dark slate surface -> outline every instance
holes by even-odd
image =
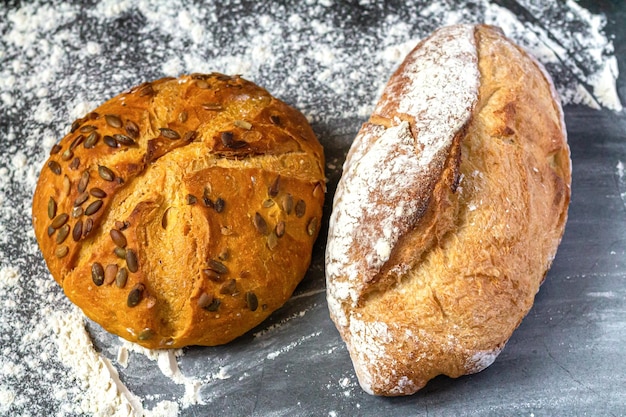
[[[559,252],[532,309],[494,364],[482,373],[457,379],[438,377],[416,395],[402,398],[384,398],[368,396],[358,387],[346,349],[328,316],[324,290],[323,259],[325,232],[318,238],[311,269],[291,300],[264,324],[229,345],[211,348],[188,347],[178,362],[185,376],[204,378],[213,374],[212,381],[204,384],[200,392],[206,403],[180,410],[182,416],[260,416],[408,416],[488,416],[622,416],[626,414],[626,182],[617,169],[619,161],[626,162],[626,114],[567,105],[565,113],[574,170],[569,221]],[[140,355],[133,355],[127,369],[120,368],[120,377],[132,392],[143,398],[146,408],[163,399],[183,397],[184,388],[162,375],[153,362]],[[605,12],[609,17],[607,31],[613,37],[620,68],[626,74],[626,5],[620,1],[583,1],[582,5],[594,12]],[[337,157],[341,162],[362,120],[342,120],[331,126],[316,123],[313,127],[325,146],[328,158]],[[88,324],[95,346],[114,361],[116,355],[106,347],[120,343],[93,323]],[[105,36],[128,38],[139,27],[130,20],[114,28],[104,28]],[[324,228],[327,224],[332,194],[339,175],[330,176]],[[626,78],[623,74],[617,82],[621,100],[626,102]],[[35,256],[30,271],[42,274],[42,259]],[[12,119],[11,123],[20,130],[20,120]],[[214,377],[221,368],[226,374]]]

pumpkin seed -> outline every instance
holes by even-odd
[[[235,120],[233,123],[235,126],[246,130],[250,130],[252,126],[252,124],[246,121],[240,120]]]
[[[188,194],[186,197],[187,204],[190,205],[196,204],[198,198],[191,194]]]
[[[121,118],[117,115],[110,114],[106,114],[105,116],[105,120],[108,125],[115,128],[121,128],[122,126],[122,122]]]
[[[283,198],[281,202],[281,206],[284,212],[288,215],[290,215],[293,209],[293,199],[292,195],[288,193]]]
[[[136,142],[130,137],[126,135],[122,134],[114,134],[113,136],[116,142],[122,145],[127,146],[132,146],[136,145]]]
[[[247,291],[249,292],[246,292],[246,303],[248,307],[251,311],[256,311],[258,307],[258,299],[255,293],[251,291]]]
[[[143,341],[150,340],[154,335],[154,333],[152,329],[147,328],[143,330],[138,334],[138,340]]]
[[[75,207],[77,207],[83,204],[89,198],[89,194],[86,192],[81,193],[83,194],[79,194],[79,196],[75,199],[74,204]]]
[[[80,159],[77,157],[75,157],[69,165],[69,168],[73,170],[77,170],[80,165]]]
[[[84,141],[84,135],[80,134],[74,139],[70,145],[70,149],[73,150]]]
[[[94,131],[98,128],[96,126],[92,125],[85,125],[80,128],[80,132],[83,133],[89,133]]]
[[[227,281],[221,286],[220,291],[221,294],[228,294],[233,295],[236,291],[236,280],[234,279],[230,279]]]
[[[82,236],[83,222],[82,220],[78,220],[73,229],[72,233],[73,241],[78,242]]]
[[[267,245],[270,250],[274,250],[278,244],[278,238],[276,233],[274,232],[276,231],[272,231],[268,236]]]
[[[49,161],[47,165],[48,165],[49,169],[56,175],[60,175],[61,173],[61,167],[59,163],[55,161]]]
[[[101,199],[106,197],[107,195],[107,193],[103,190],[99,188],[95,187],[93,188],[91,188],[89,192],[93,197],[99,198]]]
[[[153,95],[156,93],[155,92],[151,84],[147,83],[139,89],[138,93],[140,97],[144,97],[149,95]]]
[[[313,195],[315,198],[319,198],[323,193],[323,188],[321,184],[319,183],[317,183],[313,191]]]
[[[55,229],[58,229],[62,227],[68,220],[69,219],[69,215],[65,213],[61,213],[54,218],[50,226]]]
[[[119,143],[113,137],[109,135],[105,135],[103,138],[104,143],[108,146],[112,148],[117,148],[119,147]]]
[[[317,217],[313,217],[313,218],[309,220],[309,222],[307,226],[307,232],[309,236],[313,236],[316,232],[317,231],[318,221]]]
[[[55,215],[56,217],[57,205],[55,201],[52,197],[50,197],[48,202],[47,211],[48,216],[50,220],[54,219]]]
[[[103,204],[103,200],[96,200],[89,204],[85,210],[85,215],[90,216],[94,214],[101,208]]]
[[[50,151],[50,155],[56,154],[60,152],[62,148],[59,144],[54,144]]]
[[[71,181],[67,175],[64,175],[62,186],[63,186],[63,191],[66,196],[70,194],[69,193],[71,188]]]
[[[93,225],[93,220],[92,218],[88,218],[85,222],[84,224],[83,231],[83,237],[85,237],[92,231]]]
[[[225,207],[225,202],[222,198],[218,198],[215,202],[213,207],[217,213],[222,213]]]
[[[213,300],[213,296],[209,295],[205,292],[203,292],[198,299],[197,303],[198,307],[202,308],[206,308],[207,307],[211,304]]]
[[[189,131],[184,134],[183,139],[184,142],[192,142],[196,139],[197,135],[197,132],[195,131]]]
[[[92,131],[88,136],[83,145],[85,149],[90,149],[94,147],[97,143],[100,137],[99,133],[96,131]]]
[[[84,211],[82,207],[78,206],[79,207],[73,207],[71,214],[72,217],[74,218],[78,218],[84,214]]]
[[[101,264],[97,262],[96,262],[92,264],[91,272],[92,270],[92,280],[96,286],[100,286],[103,284],[104,280],[104,270]]]
[[[128,269],[131,272],[137,272],[139,268],[137,257],[135,251],[131,249],[127,249],[126,252],[126,261]]]
[[[277,115],[270,115],[270,117],[269,117],[272,124],[276,125],[280,125],[280,117]]]
[[[109,285],[115,281],[118,271],[118,266],[115,264],[111,264],[107,265],[104,271],[104,284],[105,284]]]
[[[278,222],[275,228],[275,232],[277,237],[279,238],[283,236],[285,232],[285,222],[283,221],[279,221],[281,222]]]
[[[114,254],[119,258],[125,260],[126,258],[126,251],[124,248],[117,246],[116,246],[114,250]]]
[[[268,231],[268,227],[266,222],[260,213],[256,212],[253,219],[254,227],[255,227],[257,231],[263,235],[267,235]]]
[[[217,311],[221,303],[221,300],[217,298],[213,298],[213,299],[211,302],[205,309],[211,312],[213,312]]]
[[[303,217],[306,211],[306,204],[304,200],[300,199],[296,205],[295,208],[295,213],[296,217],[300,218]]]
[[[81,177],[78,183],[77,188],[79,193],[83,193],[86,189],[90,179],[90,175],[88,171],[86,169],[81,175]]]
[[[274,181],[268,188],[268,195],[273,198],[277,196],[279,192],[280,175],[278,175]]]
[[[186,111],[182,111],[178,116],[178,120],[180,123],[184,123],[186,122],[188,118],[188,114]]]
[[[60,244],[64,242],[68,236],[70,231],[70,224],[66,224],[60,228],[59,229],[56,238],[56,244]]]
[[[125,126],[125,130],[129,137],[133,138],[134,139],[138,139],[140,134],[139,126],[134,122],[128,119]]]
[[[101,178],[107,181],[112,181],[115,179],[115,175],[112,170],[111,170],[105,166],[99,165],[98,168],[98,172]]]
[[[217,272],[210,269],[203,269],[203,273],[211,280],[217,282],[221,282],[223,279],[223,277],[218,273]]]
[[[127,306],[130,307],[134,307],[138,305],[141,301],[143,297],[143,292],[145,288],[146,287],[142,284],[138,284],[133,287],[133,288],[129,293],[127,299]]]
[[[67,161],[73,157],[74,155],[71,149],[67,149],[62,153],[61,158],[63,161]]]
[[[221,133],[220,137],[223,145],[227,147],[231,147],[233,143],[233,133],[228,131],[226,131]]]
[[[123,233],[116,229],[111,229],[110,234],[110,236],[112,240],[117,246],[121,248],[125,248],[127,244],[127,240],[124,235]]]
[[[115,278],[115,283],[118,288],[124,288],[126,284],[128,276],[128,271],[126,268],[122,267],[123,268],[119,268]]]
[[[275,203],[272,199],[268,198],[269,199],[264,200],[262,204],[263,207],[265,208],[269,208],[275,205]]]
[[[174,140],[180,139],[180,135],[175,131],[171,129],[167,128],[160,128],[161,135],[169,139]]]
[[[222,262],[215,260],[212,259],[208,261],[208,269],[209,269],[218,273],[219,274],[226,274],[228,273],[228,269]]]
[[[201,89],[207,89],[210,87],[208,83],[204,80],[200,79],[195,82],[196,86]]]
[[[60,259],[61,258],[65,257],[69,253],[69,249],[68,246],[64,245],[62,246],[60,246],[55,249],[55,256]]]

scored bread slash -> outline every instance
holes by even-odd
[[[478,372],[492,364],[533,303],[533,299],[553,259],[564,230],[570,195],[571,169],[562,111],[547,72],[532,57],[505,37],[499,29],[483,25],[459,25],[441,28],[417,45],[391,77],[369,121],[363,125],[350,148],[336,192],[330,220],[326,254],[327,297],[330,314],[348,348],[360,385],[370,394],[393,396],[413,394],[437,375],[457,376]]]
[[[304,115],[244,78],[213,73],[162,79],[132,87],[71,124],[68,134],[53,147],[41,173],[33,199],[33,223],[38,243],[54,279],[62,286],[66,296],[106,330],[148,348],[173,348],[191,345],[223,345],[253,328],[286,302],[307,271],[322,215],[324,195],[314,190],[325,181],[323,150]]]

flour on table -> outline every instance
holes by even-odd
[[[285,321],[256,331],[251,341],[260,347],[244,361],[231,358],[227,353],[206,359],[206,372],[188,368],[184,351],[150,352],[120,341],[101,353],[91,342],[99,337],[86,329],[84,316],[69,303],[43,264],[31,227],[30,206],[38,175],[52,145],[68,132],[71,123],[110,97],[144,81],[191,72],[239,73],[302,111],[325,138],[354,133],[371,112],[390,75],[418,41],[443,24],[487,22],[501,25],[507,35],[534,53],[548,69],[565,104],[577,104],[620,111],[622,107],[616,88],[618,70],[612,41],[604,32],[606,17],[590,13],[572,0],[558,2],[516,1],[527,13],[524,21],[494,0],[409,1],[397,11],[387,9],[381,0],[361,0],[353,12],[340,3],[327,1],[285,2],[212,2],[202,5],[190,0],[109,0],[69,3],[62,0],[1,3],[0,9],[0,207],[0,415],[142,415],[157,417],[175,416],[229,394],[227,383],[245,383],[256,377],[250,364],[277,363],[289,355],[298,356],[298,347],[321,336],[318,330],[304,331],[299,338],[280,342],[276,336],[308,320],[308,311],[295,312]],[[134,365],[144,359],[172,388],[172,394],[139,394],[129,382]],[[626,194],[623,165],[618,165],[617,174],[625,202]],[[340,173],[341,161],[329,160],[328,175]],[[326,345],[319,355],[332,355],[340,349]],[[335,386],[339,393],[349,390],[341,384]]]

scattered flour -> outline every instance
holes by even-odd
[[[304,317],[308,310],[309,309],[305,309],[288,317],[275,324],[273,324],[258,332],[254,333],[254,338],[262,338],[266,337],[272,333],[273,331],[281,328],[289,322],[293,321],[294,319],[298,319]],[[294,298],[298,296],[294,296]]]
[[[267,359],[271,360],[276,359],[279,355],[283,354],[292,350],[298,346],[301,345],[311,338],[319,336],[322,333],[318,331],[310,334],[297,340],[285,345],[278,350],[271,352],[267,354]]]
[[[30,225],[30,205],[38,174],[50,148],[68,129],[71,122],[115,94],[142,81],[187,72],[211,72],[240,73],[303,111],[318,131],[342,134],[355,131],[359,122],[370,114],[391,72],[418,41],[441,24],[484,22],[499,24],[509,36],[533,52],[553,76],[563,102],[621,111],[622,105],[615,86],[618,70],[611,40],[603,33],[606,17],[590,13],[572,0],[561,2],[517,1],[528,12],[525,19],[487,0],[417,1],[393,11],[377,0],[361,1],[351,7],[326,0],[287,3],[227,1],[202,5],[190,0],[104,0],[85,3],[35,0],[31,2],[3,2],[0,7],[0,176],[0,414],[15,416],[52,415],[64,417],[78,415],[172,417],[211,401],[211,394],[201,389],[216,381],[233,379],[245,383],[254,373],[240,363],[230,367],[216,358],[203,377],[185,377],[182,351],[149,351],[123,341],[113,346],[115,361],[95,348],[81,312],[67,301],[42,262]],[[183,388],[182,395],[160,396],[134,393],[129,387],[127,371],[143,356],[174,386]],[[282,345],[270,343],[252,359],[258,363],[292,353],[296,347],[321,335],[317,330]],[[255,340],[268,341],[286,322],[255,332]],[[308,318],[303,311],[288,319],[303,323]],[[336,388],[346,393],[352,385],[343,379]],[[328,163],[332,172],[340,170],[341,160]],[[321,352],[328,355],[341,351],[334,346]],[[624,169],[621,161],[616,170],[621,181]]]

